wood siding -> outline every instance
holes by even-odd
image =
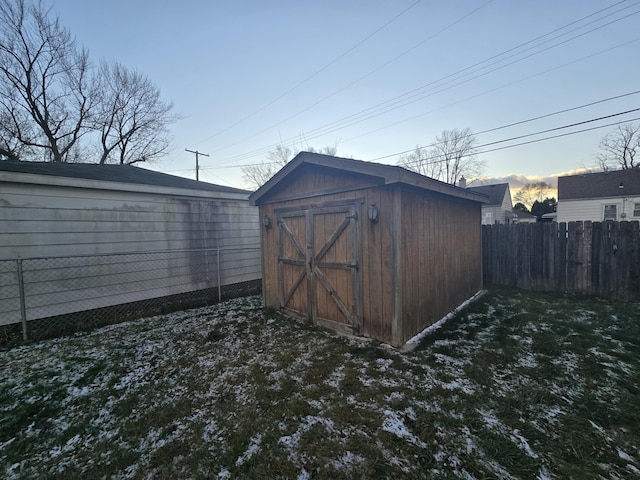
[[[548,222],[533,224],[482,226],[484,277],[486,283],[520,288],[533,291],[551,291],[593,295],[616,300],[640,301],[640,229],[638,221],[626,222],[587,222],[562,223]]]
[[[268,216],[273,224],[269,229],[261,228],[261,238],[263,250],[263,287],[264,303],[267,308],[281,308],[278,290],[278,238],[279,234],[276,223],[277,209],[298,208],[335,203],[351,203],[356,205],[361,229],[362,258],[360,267],[362,283],[361,287],[362,305],[360,333],[365,336],[376,338],[391,343],[393,308],[392,259],[392,226],[393,216],[387,206],[392,206],[392,193],[388,187],[367,188],[376,183],[363,184],[366,188],[304,198],[274,203],[270,202],[260,207],[260,217]],[[347,177],[323,172],[319,180],[315,175],[301,176],[297,177],[294,183],[281,190],[274,198],[285,198],[300,192],[308,191],[321,185],[323,191],[330,185],[341,184]],[[367,212],[369,204],[376,204],[380,212],[378,224],[372,224],[368,221]],[[348,179],[352,186],[355,179]],[[295,271],[289,274],[294,277]]]
[[[441,196],[402,191],[402,270],[404,279],[402,284],[403,322],[402,343],[406,341],[463,303],[482,288],[481,238],[480,221],[481,209],[479,204],[457,200]]]
[[[278,268],[279,234],[276,222],[278,211],[339,203],[352,203],[357,206],[360,219],[362,254],[361,273],[362,316],[361,334],[398,346],[464,302],[482,288],[480,216],[480,203],[454,199],[440,194],[429,195],[397,186],[378,186],[337,193],[321,194],[316,190],[320,184],[325,191],[335,185],[330,174],[319,177],[298,175],[290,191],[289,184],[278,192],[277,198],[291,198],[295,192],[310,192],[312,197],[280,201],[271,199],[260,207],[260,215],[269,217],[273,228],[262,228],[263,266],[263,291],[265,306],[278,309],[282,307],[282,294],[300,280],[302,266],[291,265],[284,267],[285,286],[278,285]],[[343,315],[327,298],[317,297],[317,302],[332,308],[338,321],[344,321]],[[378,223],[374,224],[368,220],[367,209],[373,203],[379,209]],[[351,295],[349,282],[344,277],[340,282],[343,297]],[[295,308],[303,310],[308,307],[293,299]],[[290,244],[285,254],[299,255]],[[302,296],[310,293],[302,285],[303,281],[300,285]],[[340,182],[342,177],[338,175],[335,182]]]

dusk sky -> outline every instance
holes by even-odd
[[[201,160],[201,180],[245,188],[240,166],[265,161],[267,152],[280,142],[318,148],[338,143],[338,155],[390,164],[397,163],[398,154],[429,143],[444,129],[470,127],[477,135],[481,157],[487,164],[485,175],[496,181],[511,174],[544,178],[595,165],[599,141],[618,122],[639,121],[639,111],[503,143],[497,142],[640,108],[640,32],[640,2],[576,0],[546,1],[482,0],[474,1],[382,0],[270,1],[246,0],[216,1],[56,0],[52,9],[97,64],[100,59],[116,60],[149,76],[183,118],[174,127],[173,153],[148,168],[195,179],[195,157],[184,148],[209,154]],[[502,150],[496,148],[595,127],[604,127],[577,134]],[[488,132],[485,131],[542,116],[546,118]],[[600,103],[555,115],[546,115],[596,102]]]

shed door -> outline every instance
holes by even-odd
[[[279,238],[278,281],[281,308],[292,311],[319,324],[347,333],[360,334],[361,318],[361,278],[359,262],[361,245],[356,207],[352,204],[282,212],[278,213]]]

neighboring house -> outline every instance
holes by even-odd
[[[395,346],[400,346],[476,294],[482,287],[481,205],[487,198],[473,191],[437,181],[399,167],[302,152],[250,197],[252,203],[259,206],[262,220],[261,239],[263,258],[263,295],[265,307],[280,309],[309,321],[344,333],[376,338]]]
[[[513,223],[537,223],[537,217],[527,212],[519,210],[513,210],[513,220],[512,218]]]
[[[605,221],[640,220],[640,168],[558,177],[558,195],[557,222],[584,221]]]
[[[28,320],[82,311],[90,298],[93,309],[196,291],[233,283],[260,281],[259,230],[258,209],[249,204],[248,191],[196,181],[126,165],[105,165],[0,161],[0,259],[5,270],[0,273],[15,272],[16,262],[21,263],[25,275],[36,282],[26,288],[32,307],[27,308]],[[0,281],[0,325],[20,321],[20,305],[16,288],[3,290],[3,284],[14,278],[12,273]],[[221,271],[226,258],[225,248],[252,252],[237,254],[233,261],[233,276],[220,276],[210,272]]]
[[[501,224],[513,223],[514,219],[513,207],[509,184],[506,182],[501,184],[486,185],[471,187],[467,187],[468,190],[487,196],[490,200],[482,206],[482,225]]]

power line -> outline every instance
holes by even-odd
[[[355,85],[364,79],[379,71],[420,46],[451,28],[478,11],[494,0],[488,0],[486,3],[466,14],[450,24],[405,51],[353,81],[347,85],[339,89],[306,107],[278,122],[269,126],[250,136],[238,141],[220,148],[217,152],[226,149],[244,142],[280,125],[285,122],[309,110]],[[291,138],[286,141],[289,142]]]
[[[485,63],[558,32],[617,6],[624,2],[619,2],[611,6],[588,15],[542,35],[492,56],[482,61],[398,96],[337,120],[307,132],[311,139],[320,137],[362,122],[383,114],[445,91],[534,56],[627,18],[640,12],[640,10],[616,19],[574,36],[556,43],[543,49],[462,81],[461,78],[481,71],[499,62],[494,62],[467,73],[462,77],[458,75]],[[555,40],[633,7],[640,3],[639,1],[631,5],[604,16],[561,34],[518,53],[518,55],[549,42]],[[247,153],[228,157],[226,161],[259,155],[278,144],[273,144]],[[425,94],[430,90],[434,90],[436,87],[441,89],[429,94]],[[514,54],[502,59],[501,61],[513,58]],[[287,144],[292,141],[293,137],[283,142]],[[235,143],[221,149],[235,145]],[[444,89],[447,84],[452,84]]]
[[[640,108],[636,108],[583,121],[564,125],[527,134],[504,139],[483,144],[476,147],[476,150],[481,148],[531,137],[543,134],[583,125],[640,111]],[[408,161],[406,165],[412,165],[423,164],[427,165],[434,164],[446,161],[446,157],[439,161],[439,158],[448,156],[446,154],[433,155],[427,162],[420,159],[413,161]],[[408,153],[414,150],[409,150],[394,154],[376,158],[370,161],[376,161],[382,159],[393,157]],[[614,125],[619,122],[616,123],[595,127],[588,129],[574,132],[578,133],[608,126]],[[547,137],[546,139],[556,138],[568,135],[569,134],[560,134],[562,135]],[[530,141],[514,145],[515,146],[523,145],[536,142]],[[477,153],[484,153],[497,150],[495,149],[483,151]],[[458,153],[460,152],[449,152],[449,155]],[[421,150],[430,146],[419,147]],[[627,121],[634,121],[634,119]]]
[[[333,65],[353,51],[385,28],[418,4],[422,0],[416,0],[414,3],[386,22],[381,26],[334,59],[295,85],[273,100],[247,116],[242,118],[226,128],[196,143],[196,145],[216,137],[228,131],[265,110],[324,71]]]
[[[357,116],[367,111],[365,110],[349,117],[344,117],[343,120],[326,125],[332,127],[328,130],[316,129],[314,134],[309,137],[311,139],[326,135],[374,118],[381,115],[417,102],[426,98],[434,96],[479,78],[495,72],[539,54],[604,27],[633,15],[640,13],[640,10],[634,13],[595,28],[589,31],[580,34],[513,61],[490,70],[480,73],[477,75],[447,86],[447,84],[440,85],[441,89],[428,93],[423,93],[419,96],[415,96],[410,100],[405,100],[401,103],[396,102],[396,104],[388,106],[373,112],[363,117],[354,119],[348,123],[344,123],[345,120],[351,117]],[[637,38],[631,42],[625,42],[624,45],[637,41]],[[602,51],[593,55],[595,55],[605,52]],[[564,66],[575,62],[571,62],[563,65]],[[591,55],[577,61],[593,56]],[[425,115],[421,114],[413,118]],[[479,68],[476,72],[482,71]],[[461,79],[454,79],[453,81]],[[621,45],[614,47],[617,48]],[[610,49],[604,50],[609,51]]]
[[[478,152],[478,154],[488,153],[490,152],[512,148],[520,146],[563,137],[595,130],[603,128],[608,127],[614,126],[619,124],[619,122],[615,122],[607,124],[575,131],[542,138],[525,142],[520,143],[496,148]],[[631,122],[640,120],[640,116],[635,118],[629,119],[626,121]]]
[[[511,123],[494,127],[474,133],[476,136],[528,123],[542,119],[578,110],[611,101],[616,100],[630,96],[640,94],[640,90],[638,90],[598,100],[577,106],[563,109],[542,115]],[[414,148],[393,154],[379,157],[372,160],[377,160],[413,152],[415,148]],[[426,148],[438,146],[439,143],[433,143],[420,148]]]
[[[344,142],[367,136],[378,132],[436,112],[497,91],[531,79],[574,64],[621,47],[640,41],[640,37],[630,41],[621,43],[615,46],[577,59],[519,79],[468,97],[463,98],[454,102],[448,104],[404,119],[375,129],[353,137],[347,138]],[[581,108],[606,101],[634,94],[639,92],[631,92],[631,93],[595,102],[563,111],[548,114],[545,116],[550,116]],[[524,123],[539,119],[535,118],[523,121]],[[495,129],[507,128],[502,126]],[[476,132],[478,134],[487,132]]]
[[[620,116],[635,112],[640,111],[640,107],[632,109],[577,122],[518,136],[508,138],[479,145],[475,148],[478,149],[512,141],[561,130]],[[522,124],[541,118],[546,118],[559,113],[575,110],[607,101],[622,98],[631,95],[640,93],[640,91],[635,91],[582,105],[577,107],[570,108],[544,115],[485,130],[479,133],[486,133],[495,131],[500,129]],[[533,143],[540,141],[581,133],[611,126],[618,124],[620,122],[616,122],[576,131],[511,145],[476,152],[480,154]],[[369,161],[377,161],[395,157],[415,151],[415,148],[371,159]],[[426,164],[439,163],[445,160],[438,160],[444,155],[435,155]],[[210,167],[211,169],[230,168],[237,168],[237,166],[222,166],[218,167]],[[436,146],[440,143],[434,143],[418,148],[423,149]],[[265,162],[255,164],[246,164],[242,166],[258,165],[265,164]],[[633,121],[638,120],[638,118],[633,118],[625,121]],[[410,162],[409,165],[420,162],[417,162]],[[268,164],[273,162],[266,162]]]

